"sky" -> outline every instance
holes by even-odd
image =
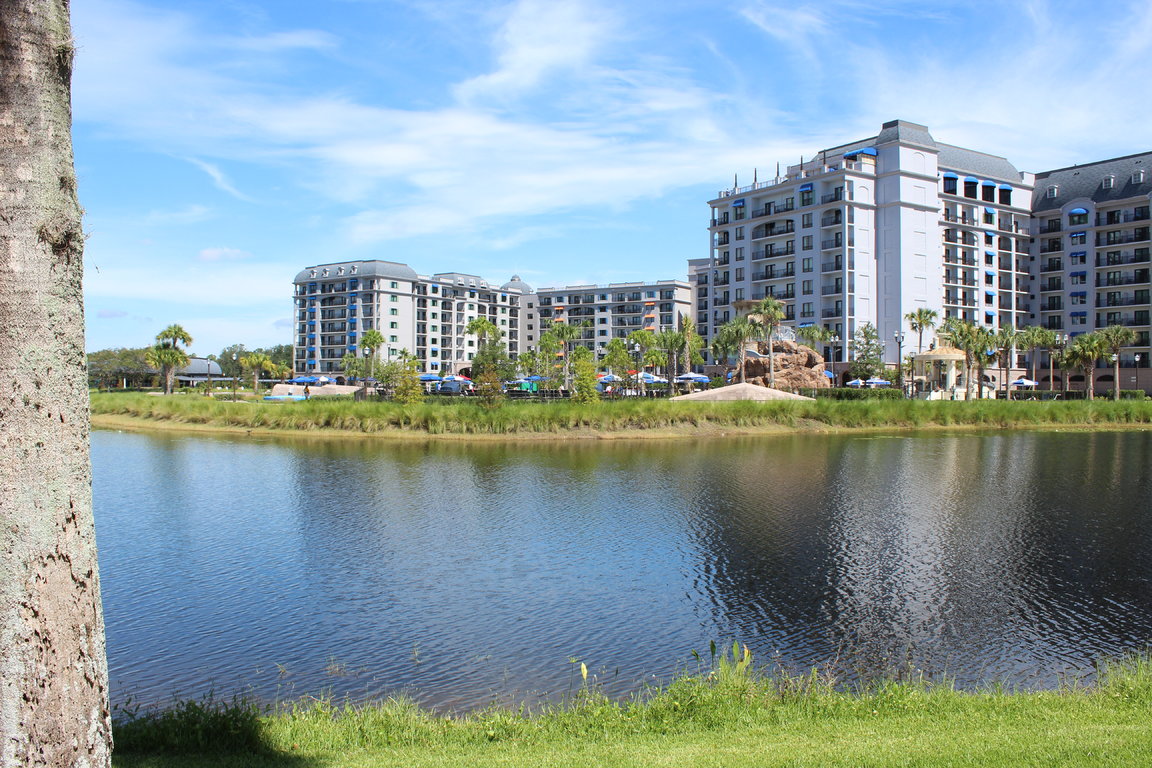
[[[1076,1],[734,0],[729,2],[556,0],[71,0],[77,51],[73,85],[74,143],[86,233],[87,348],[146,347],[167,324],[179,323],[194,337],[193,352],[206,355],[238,342],[251,348],[291,342],[292,280],[306,266],[355,258],[405,262],[422,274],[460,270],[501,284],[516,273],[535,288],[686,277],[688,259],[708,256],[708,202],[720,190],[847,141],[874,136],[886,120],[903,119],[927,125],[937,140],[1008,157],[1020,170],[1038,171],[1152,149],[1152,5],[1143,0]]]

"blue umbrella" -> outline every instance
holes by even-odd
[[[710,378],[704,375],[692,372],[686,373],[676,377],[676,381],[681,382],[696,382],[701,383],[710,381]]]
[[[865,382],[860,379],[855,379],[847,382],[846,386],[859,388],[863,386]]]
[[[834,379],[835,378],[835,374],[831,371],[825,370],[824,375],[830,379]]]
[[[615,383],[621,381],[621,378],[613,374],[607,374],[599,378],[599,382],[611,383]]]
[[[872,377],[864,383],[870,386],[887,386],[891,383],[885,379],[883,379],[876,377]]]
[[[545,377],[537,375],[532,375],[525,378],[524,380],[530,382],[538,382],[546,379]]]
[[[435,374],[431,373],[420,374],[419,380],[423,382],[442,381],[441,377]]]
[[[318,378],[314,376],[300,376],[302,377],[297,377],[292,380],[292,383],[303,384],[307,384],[318,383]]]

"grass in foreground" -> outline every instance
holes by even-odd
[[[473,402],[433,403],[405,406],[387,402],[359,402],[318,399],[294,403],[237,403],[192,396],[158,396],[94,393],[91,400],[93,415],[126,416],[161,423],[200,425],[228,428],[315,431],[333,430],[366,434],[480,435],[530,435],[584,430],[601,433],[718,428],[739,429],[774,428],[792,429],[921,428],[965,426],[991,428],[1152,424],[1152,401],[1003,401],[957,402],[895,401],[718,402],[616,401],[584,405],[569,402],[547,403],[508,403],[492,409]]]
[[[920,683],[887,683],[856,693],[839,692],[821,676],[764,677],[738,658],[718,665],[711,674],[684,677],[642,699],[616,703],[585,689],[570,703],[533,715],[498,708],[459,718],[432,715],[403,700],[343,708],[327,702],[298,705],[269,716],[242,702],[218,706],[210,717],[203,707],[184,708],[117,727],[116,766],[297,766],[304,768],[335,766],[713,766],[1152,766],[1152,657],[1135,658],[1105,669],[1096,687],[1055,692],[1010,693],[1001,691],[971,693]],[[231,724],[220,726],[221,712]]]

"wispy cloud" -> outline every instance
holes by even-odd
[[[238,199],[250,202],[254,202],[251,198],[237,190],[224,174],[217,166],[202,160],[194,158],[185,158],[187,161],[206,173],[212,180],[215,186],[221,190]]]
[[[129,316],[129,313],[121,310],[102,309],[97,311],[96,316],[101,319],[121,319]]]
[[[141,218],[141,223],[145,225],[159,225],[188,224],[206,221],[213,216],[212,210],[205,206],[197,204],[192,204],[173,210],[150,210]]]

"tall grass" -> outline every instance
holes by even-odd
[[[570,402],[534,403],[508,403],[499,408],[488,408],[470,401],[403,405],[387,402],[358,402],[317,398],[306,402],[228,402],[196,397],[96,393],[92,397],[92,413],[127,416],[154,421],[233,428],[312,431],[329,430],[367,434],[409,432],[431,435],[507,435],[559,433],[580,430],[611,433],[675,429],[728,428],[736,429],[771,428],[841,429],[864,428],[928,428],[947,425],[993,428],[1151,424],[1152,401],[1043,402],[1025,401],[938,402],[873,400],[859,401],[722,402],[708,403],[653,400],[611,401],[585,405]]]
[[[118,754],[310,753],[316,755],[342,755],[351,751],[380,752],[406,748],[465,749],[501,742],[524,746],[596,740],[621,741],[636,737],[703,732],[705,742],[738,735],[757,723],[782,728],[877,729],[886,719],[900,723],[900,729],[938,730],[953,721],[963,729],[985,720],[997,728],[1039,720],[1049,726],[1063,718],[1089,717],[1095,720],[1089,727],[1116,726],[1151,752],[1152,658],[1145,654],[1112,662],[1102,670],[1096,685],[1052,691],[1012,692],[998,686],[975,692],[962,692],[949,685],[924,681],[882,682],[852,689],[817,671],[794,675],[757,668],[746,649],[739,646],[678,677],[666,687],[649,689],[620,702],[600,694],[593,674],[569,700],[538,711],[495,707],[460,716],[434,714],[403,698],[358,705],[319,699],[289,703],[262,714],[250,701],[200,704],[186,702],[164,711],[114,721]],[[1143,724],[1143,732],[1132,731],[1132,721]]]

